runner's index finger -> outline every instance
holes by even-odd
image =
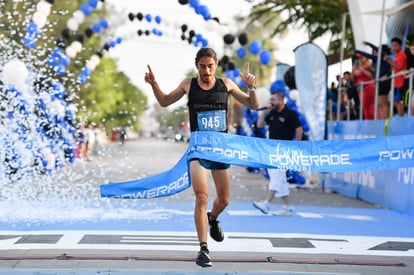
[[[152,71],[151,68],[149,64],[147,64],[147,66],[150,74],[151,73],[152,75]]]
[[[247,63],[246,66],[246,77],[249,72],[249,63]]]

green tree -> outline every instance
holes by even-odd
[[[346,0],[330,1],[332,0],[300,0],[296,1],[284,0],[262,0],[255,4],[249,17],[251,23],[263,17],[270,18],[273,16],[278,16],[283,12],[287,12],[287,18],[279,23],[274,29],[271,35],[273,37],[285,31],[290,25],[294,25],[298,27],[303,27],[307,31],[309,40],[312,41],[324,35],[330,35],[330,45],[328,51],[328,59],[330,64],[335,63],[339,61],[339,53],[341,45],[342,16],[348,13],[348,6]],[[354,47],[353,42],[353,38],[351,26],[349,20],[347,20],[345,35],[345,55],[349,56]],[[252,0],[245,0],[252,3]],[[263,24],[268,24],[265,20]]]
[[[102,123],[106,129],[110,130],[117,127],[130,127],[134,129],[139,129],[139,116],[147,107],[147,98],[142,91],[130,83],[128,77],[123,73],[117,70],[116,62],[112,59],[103,57],[99,65],[99,70],[94,71],[91,76],[89,81],[79,90],[79,105],[83,106],[79,114],[82,118],[98,123]]]

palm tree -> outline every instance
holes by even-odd
[[[274,27],[271,36],[273,37],[282,33],[291,25],[304,28],[307,31],[310,42],[325,35],[330,35],[330,45],[328,51],[328,63],[332,64],[339,61],[339,55],[341,44],[342,20],[343,15],[348,14],[348,6],[346,0],[339,0],[335,1],[327,0],[300,0],[296,1],[284,0],[261,0],[259,3],[255,4],[249,16],[250,23],[265,18],[262,22],[266,25],[272,17],[278,17],[286,11],[287,17]],[[351,25],[348,19],[345,30],[345,45],[344,50],[346,58],[350,56],[354,47]],[[249,2],[256,2],[251,0],[245,0]]]

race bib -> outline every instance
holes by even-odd
[[[224,131],[227,129],[227,122],[226,111],[224,110],[213,110],[215,111],[211,111],[201,112],[197,113],[198,127],[199,131],[215,131],[219,132]]]

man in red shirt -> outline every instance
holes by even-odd
[[[395,37],[391,39],[392,51],[395,53],[393,61],[390,56],[385,56],[384,59],[386,61],[390,64],[394,73],[395,74],[399,73],[407,69],[407,58],[405,53],[402,49],[402,41],[399,37]],[[405,94],[406,90],[404,86],[404,75],[397,75],[394,80],[394,99],[397,110],[399,116],[404,116],[404,102]]]

